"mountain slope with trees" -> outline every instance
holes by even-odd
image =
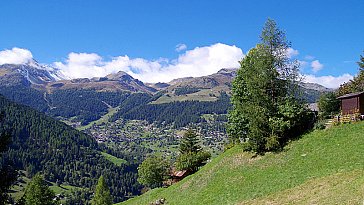
[[[179,126],[183,126],[189,123],[194,123],[200,121],[200,114],[194,116],[197,107],[204,107],[208,106],[221,107],[225,107],[224,114],[230,106],[229,102],[221,105],[221,100],[231,93],[231,83],[236,75],[236,69],[222,69],[217,73],[207,76],[176,79],[160,87],[160,83],[146,85],[142,82],[132,77],[124,72],[120,72],[103,77],[90,79],[84,78],[80,79],[64,80],[57,76],[55,71],[35,63],[30,64],[10,65],[0,65],[0,93],[9,99],[21,104],[27,105],[51,116],[66,121],[75,126],[86,125],[93,121],[100,119],[103,115],[107,114],[108,108],[121,106],[121,108],[114,120],[118,117],[124,117],[127,119],[141,119],[151,121],[175,123]],[[303,98],[310,102],[314,102],[318,99],[319,95],[326,91],[322,87],[303,83],[301,85],[304,94]],[[186,112],[183,116],[171,121],[171,117],[159,111],[165,109],[174,110],[182,105],[184,110],[178,109],[177,113]],[[141,106],[144,112],[151,113],[150,115],[138,113],[137,106]],[[137,98],[142,96],[142,100]],[[157,86],[158,90],[153,88]]]
[[[132,195],[139,194],[140,186],[136,180],[137,165],[133,164],[134,160],[125,156],[125,159],[131,163],[119,166],[115,165],[100,154],[100,150],[99,146],[94,139],[70,127],[63,123],[53,119],[28,107],[13,103],[1,96],[0,97],[0,111],[4,113],[4,122],[0,131],[9,130],[12,137],[8,150],[3,154],[1,162],[10,161],[14,164],[14,167],[20,170],[26,170],[27,176],[31,177],[38,172],[42,172],[46,180],[54,182],[68,184],[80,187],[91,188],[95,185],[99,176],[103,175],[110,185],[111,193],[115,202],[125,200],[128,195]]]

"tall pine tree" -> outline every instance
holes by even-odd
[[[109,189],[107,185],[103,176],[100,176],[100,177],[97,184],[94,197],[92,200],[92,205],[112,205],[113,202],[111,197]]]
[[[211,156],[210,152],[203,151],[200,145],[199,146],[199,141],[197,137],[197,134],[192,129],[188,129],[183,136],[181,140],[179,149],[180,153],[176,160],[176,168],[180,170],[187,170],[192,173],[196,172]]]
[[[188,129],[183,136],[180,143],[179,150],[181,154],[185,154],[189,152],[197,153],[201,148],[199,144],[198,145],[199,141],[196,134],[192,129]]]

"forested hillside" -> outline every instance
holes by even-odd
[[[115,202],[125,200],[127,196],[132,195],[139,194],[140,186],[136,181],[136,166],[132,157],[123,157],[129,162],[120,166],[115,165],[100,154],[99,146],[94,139],[64,124],[28,107],[14,104],[0,95],[0,112],[4,112],[5,118],[4,125],[1,129],[9,130],[12,136],[12,142],[9,150],[3,155],[3,161],[9,160],[13,162],[15,167],[20,170],[26,170],[27,177],[31,177],[38,172],[42,172],[47,180],[54,182],[68,184],[79,187],[93,188],[100,175],[104,175],[109,186]]]
[[[62,117],[68,119],[74,117],[73,121],[79,122],[83,125],[87,124],[92,121],[99,119],[103,115],[107,113],[109,107],[115,107],[119,105],[131,95],[133,95],[129,92],[120,92],[122,91],[114,92],[98,92],[94,90],[84,89],[69,89],[67,90],[57,90],[50,94],[47,94],[45,99],[47,100],[50,107],[47,112],[50,115],[54,117]]]
[[[229,96],[225,93],[221,93],[220,98],[216,101],[209,102],[189,101],[184,101],[182,102],[178,101],[169,103],[157,104],[153,104],[149,103],[152,99],[147,97],[141,98],[136,98],[133,102],[130,98],[121,104],[121,108],[111,119],[111,121],[115,121],[119,118],[128,119],[135,120],[133,119],[141,120],[145,120],[151,123],[155,122],[159,124],[163,123],[168,124],[173,124],[177,128],[186,126],[191,123],[196,123],[200,122],[204,120],[201,116],[204,114],[226,114],[230,106],[230,101]]]
[[[0,86],[0,93],[10,99],[21,104],[27,105],[37,110],[48,114],[53,117],[58,117],[62,119],[68,119],[72,118],[71,121],[78,122],[84,125],[92,121],[99,119],[102,115],[106,114],[109,107],[115,107],[120,104],[132,94],[129,92],[121,92],[123,91],[112,92],[104,91],[100,92],[90,89],[78,89],[56,90],[52,93],[48,93],[29,87],[21,85],[16,86]],[[150,94],[144,94],[148,96]]]

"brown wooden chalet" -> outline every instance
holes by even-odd
[[[339,97],[337,98],[341,101],[340,106],[341,104],[341,110],[343,115],[352,114],[359,113],[357,114],[364,115],[364,92],[359,92],[357,93],[353,93],[347,94]]]

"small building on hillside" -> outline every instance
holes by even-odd
[[[338,97],[338,98],[340,101],[341,111],[343,115],[359,113],[360,115],[364,115],[364,92],[360,92],[356,93],[352,93],[348,94]]]
[[[181,180],[190,174],[191,173],[187,170],[183,170],[179,171],[172,171],[171,176],[173,184],[174,183],[175,183]]]

